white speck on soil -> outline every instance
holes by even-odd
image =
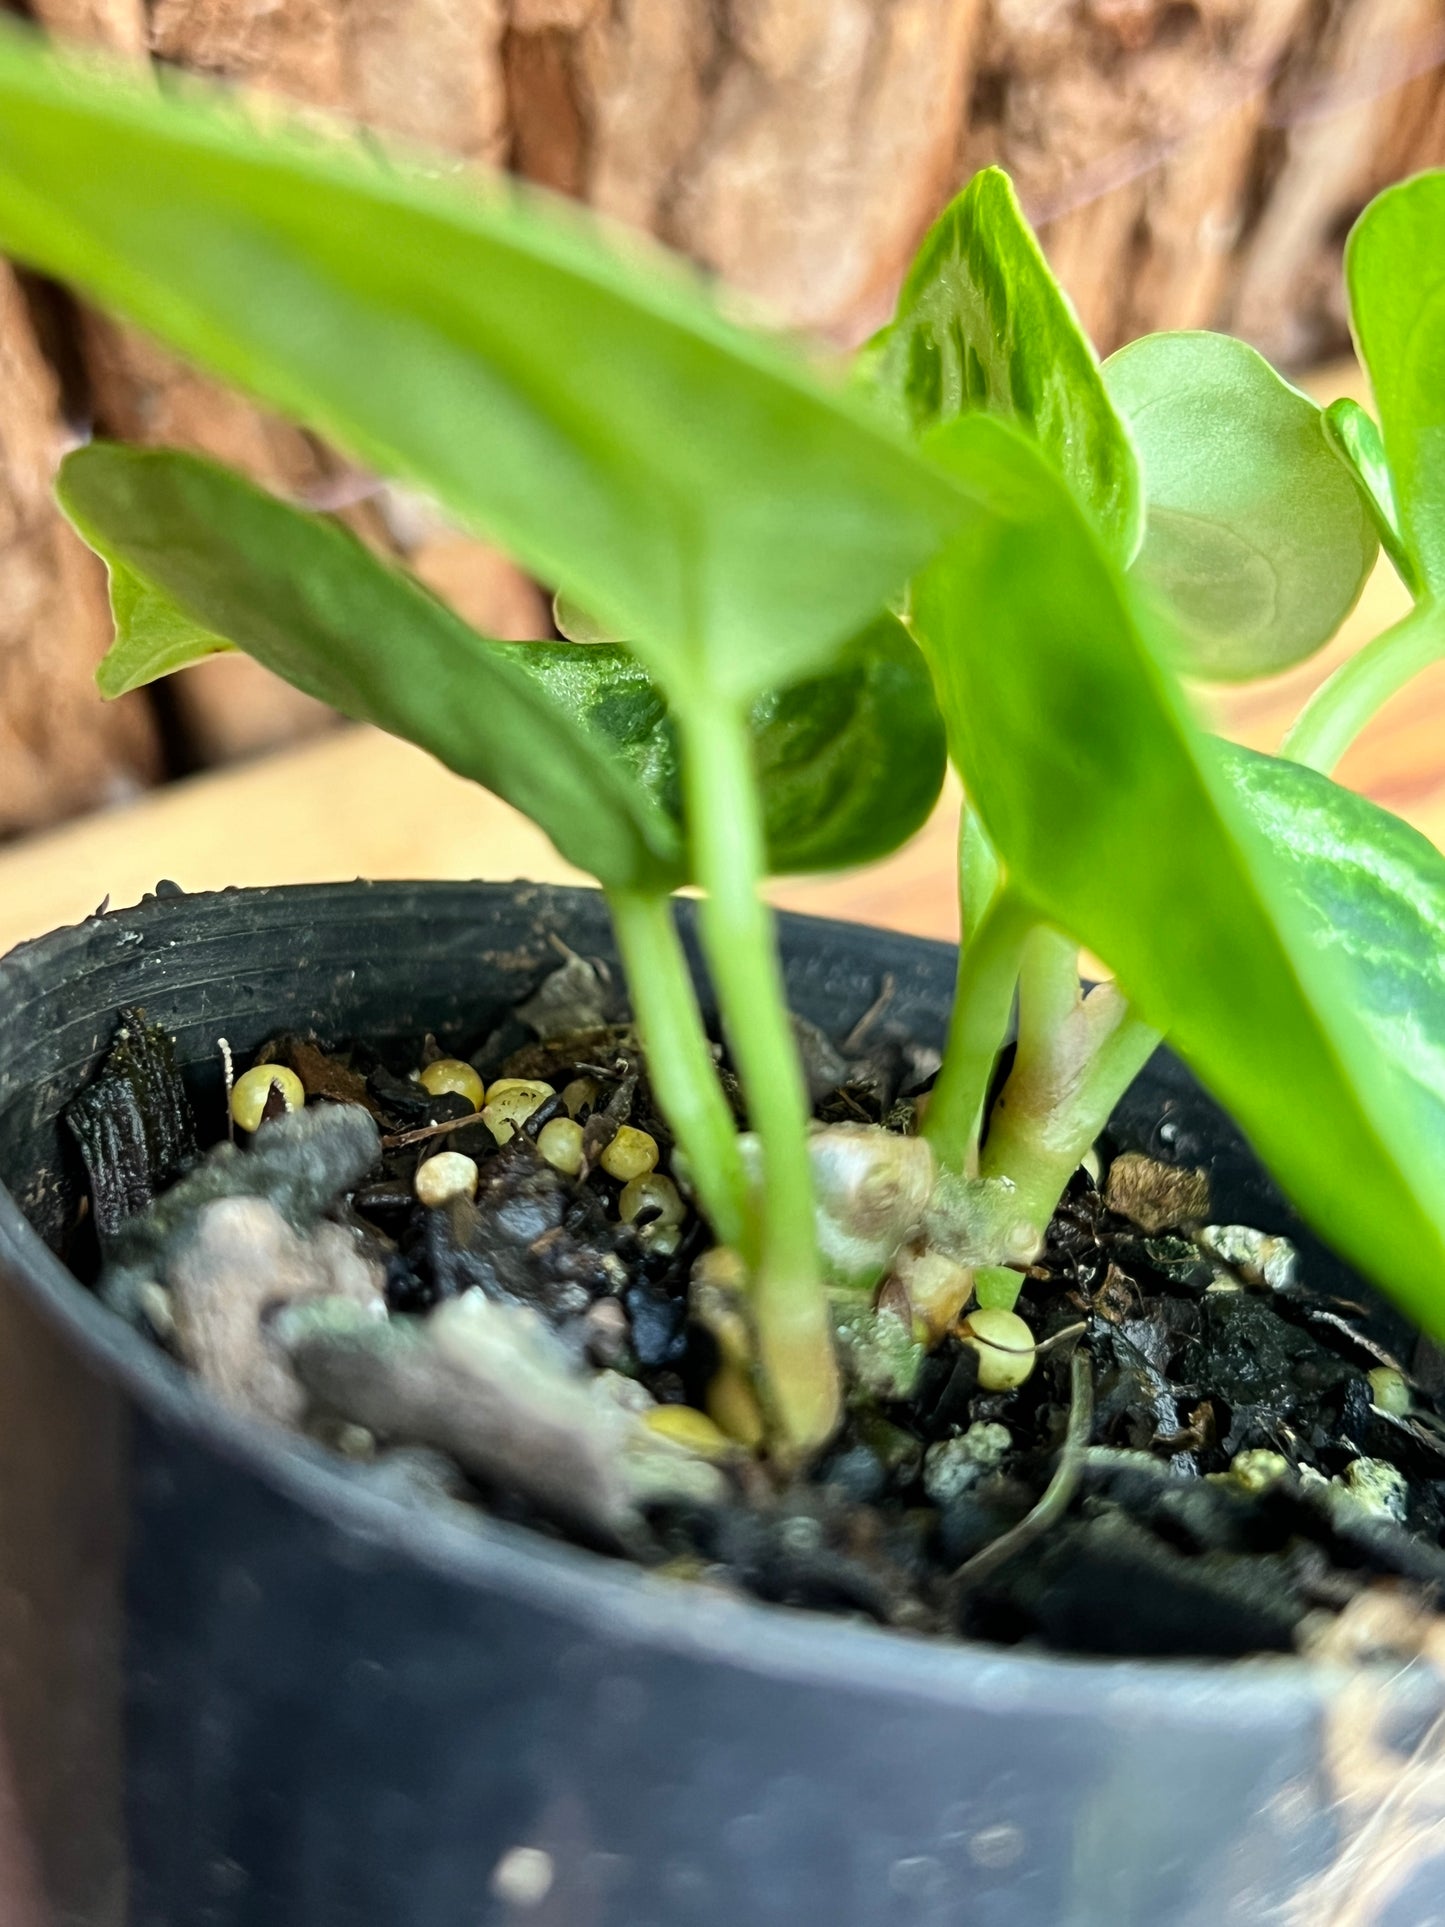
[[[1024,1852],[1025,1838],[1022,1829],[1012,1823],[1000,1823],[978,1830],[968,1841],[968,1856],[979,1866],[993,1870],[1005,1868],[1014,1864]]]
[[[517,1846],[505,1852],[498,1861],[491,1876],[490,1888],[496,1898],[515,1907],[530,1908],[540,1904],[551,1889],[555,1871],[551,1856],[541,1848]]]
[[[903,1898],[923,1901],[933,1898],[942,1890],[946,1880],[945,1872],[939,1861],[931,1856],[921,1855],[902,1858],[893,1863],[889,1873],[889,1886],[893,1892]]]

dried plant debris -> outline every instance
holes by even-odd
[[[707,1585],[930,1633],[1117,1653],[1221,1655],[1319,1647],[1321,1620],[1363,1612],[1378,1588],[1406,1588],[1423,1609],[1445,1602],[1445,1419],[1397,1354],[1398,1332],[1373,1301],[1322,1292],[1309,1250],[1239,1223],[1210,1223],[1209,1179],[1128,1147],[1076,1178],[1018,1297],[1038,1361],[1023,1385],[991,1391],[958,1327],[970,1280],[926,1348],[913,1330],[906,1287],[837,1297],[840,1335],[854,1386],[847,1422],[825,1457],[790,1482],[734,1441],[755,1426],[747,1304],[672,1174],[673,1143],[653,1098],[645,1056],[605,971],[570,954],[466,1063],[460,1038],[426,1039],[409,1061],[353,1043],[279,1035],[254,1058],[295,1071],[308,1104],[200,1157],[167,1039],[130,1012],[97,1084],[71,1108],[103,1236],[101,1290],[235,1408],[305,1429],[403,1502],[516,1519]],[[836,1039],[799,1025],[818,1117],[836,1126],[888,1121],[906,1146],[929,1057],[890,1029],[885,995],[851,1035]],[[626,1204],[638,1149],[666,1209]],[[441,1153],[456,1184],[418,1176]]]
[[[380,1325],[352,1301],[331,1299],[293,1305],[273,1323],[297,1374],[317,1402],[384,1439],[431,1446],[447,1454],[483,1487],[523,1498],[547,1520],[618,1550],[639,1542],[648,1508],[717,1505],[726,1496],[726,1483],[717,1468],[648,1427],[643,1414],[653,1402],[641,1388],[611,1373],[585,1374],[536,1312],[471,1294],[441,1307],[427,1318]]]
[[[257,1195],[220,1198],[200,1208],[188,1233],[170,1244],[158,1283],[168,1294],[172,1334],[177,1352],[224,1402],[236,1409],[295,1425],[304,1417],[308,1400],[273,1336],[272,1314],[278,1307],[313,1298],[346,1305],[369,1324],[385,1319],[384,1268],[339,1225],[321,1222],[303,1234],[295,1231],[271,1202]]]
[[[95,1224],[102,1241],[111,1238],[126,1220],[149,1206],[162,1188],[186,1172],[198,1157],[194,1118],[177,1068],[172,1040],[163,1027],[148,1022],[143,1011],[132,1007],[121,1011],[119,1026],[99,1076],[66,1108],[65,1119],[86,1167]]]

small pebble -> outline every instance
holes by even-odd
[[[623,1222],[632,1223],[646,1212],[652,1214],[652,1222],[679,1225],[685,1220],[686,1208],[676,1187],[667,1175],[649,1171],[627,1182],[619,1198],[619,1214]]]
[[[583,1319],[588,1355],[594,1364],[604,1367],[615,1366],[625,1353],[629,1336],[629,1326],[624,1308],[615,1298],[605,1297],[593,1302]]]
[[[305,1088],[295,1072],[283,1066],[269,1064],[254,1066],[237,1079],[231,1092],[230,1107],[232,1118],[239,1127],[249,1133],[254,1133],[259,1129],[272,1089],[278,1091],[287,1111],[296,1112],[304,1108],[306,1097]]]
[[[494,1897],[516,1910],[538,1906],[546,1897],[554,1881],[554,1868],[551,1856],[541,1849],[517,1845],[504,1853],[491,1874],[490,1887]]]
[[[623,1124],[601,1154],[599,1161],[605,1173],[626,1184],[652,1171],[658,1162],[659,1151],[656,1141],[649,1133]]]
[[[476,1110],[480,1110],[485,1100],[484,1086],[479,1075],[469,1063],[453,1058],[441,1058],[424,1067],[420,1074],[420,1082],[430,1095],[437,1096],[452,1094],[462,1097]]]
[[[1377,1516],[1403,1524],[1407,1516],[1409,1492],[1407,1481],[1398,1468],[1383,1460],[1362,1458],[1351,1463],[1344,1472],[1342,1489],[1364,1508]]]
[[[475,1198],[478,1186],[478,1168],[474,1160],[462,1153],[443,1150],[418,1166],[414,1181],[414,1189],[419,1202],[429,1208],[437,1208],[462,1197]]]
[[[553,1086],[541,1081],[502,1078],[488,1088],[482,1118],[499,1146],[508,1142],[534,1112],[554,1094]]]
[[[1266,1449],[1249,1449],[1237,1453],[1231,1462],[1227,1475],[1232,1482],[1248,1493],[1263,1493],[1288,1475],[1291,1469],[1289,1461],[1280,1453]]]
[[[971,1313],[958,1328],[959,1339],[978,1354],[978,1383],[984,1391],[1001,1392],[1013,1390],[1025,1383],[1032,1373],[1035,1362],[1035,1342],[1029,1327],[1017,1313],[999,1308],[980,1307]]]
[[[554,1168],[568,1176],[576,1176],[581,1172],[584,1156],[583,1128],[570,1117],[556,1117],[549,1121],[538,1134],[537,1143],[539,1153]]]
[[[1392,1417],[1404,1417],[1411,1411],[1413,1402],[1410,1386],[1402,1374],[1393,1368],[1381,1366],[1373,1369],[1367,1374],[1371,1404],[1378,1410]]]
[[[996,1422],[982,1421],[972,1424],[962,1436],[937,1442],[929,1447],[924,1458],[923,1485],[928,1496],[938,1507],[946,1506],[1002,1462],[1012,1443],[1008,1427]]]
[[[599,1086],[597,1080],[591,1077],[580,1077],[569,1082],[562,1091],[563,1104],[571,1117],[576,1118],[582,1110],[595,1107],[599,1094]]]
[[[1297,1252],[1288,1239],[1263,1233],[1251,1227],[1235,1225],[1210,1225],[1198,1234],[1197,1243],[1206,1253],[1231,1269],[1249,1286],[1272,1291],[1288,1291],[1296,1284]]]
[[[659,1257],[671,1257],[681,1248],[682,1232],[678,1225],[660,1221],[647,1224],[639,1228],[636,1235],[646,1251]]]

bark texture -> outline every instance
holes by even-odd
[[[92,677],[109,632],[104,572],[64,523],[50,497],[51,480],[65,437],[59,383],[43,351],[20,281],[0,262],[0,603],[0,834],[36,827],[51,819],[123,797],[154,776],[157,764],[155,735],[146,703],[131,700],[106,708],[95,695]]]
[[[30,0],[50,31],[287,94],[483,163],[499,164],[651,231],[701,262],[780,324],[857,342],[886,317],[901,272],[927,223],[975,166],[1006,164],[1089,328],[1104,351],[1150,327],[1234,328],[1292,367],[1338,349],[1346,339],[1338,260],[1347,225],[1377,187],[1416,167],[1445,161],[1445,0],[147,0]],[[181,369],[159,350],[99,317],[83,316],[72,344],[94,420],[107,432],[201,448],[298,498],[350,508],[367,538],[406,556],[431,584],[496,634],[533,633],[546,617],[536,594],[502,559],[377,494],[313,439]],[[32,453],[30,513],[59,545],[46,596],[15,597],[0,636],[0,678],[10,718],[60,718],[47,679],[87,674],[104,636],[94,583],[36,503]],[[143,709],[124,721],[93,714],[34,743],[28,763],[0,760],[0,827],[79,807],[145,768]],[[170,704],[189,761],[219,759],[318,726],[316,708],[239,661],[188,671]],[[17,489],[8,422],[1,500]],[[50,449],[60,434],[55,402],[39,430]]]

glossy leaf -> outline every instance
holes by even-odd
[[[633,236],[608,245],[578,212],[521,189],[457,178],[451,163],[429,171],[308,130],[260,132],[198,85],[167,90],[69,64],[10,30],[0,36],[0,246],[155,333],[175,349],[320,431],[381,472],[419,483],[462,520],[489,533],[544,580],[560,581],[613,632],[629,636],[677,700],[740,702],[820,666],[957,524],[954,494],[859,397],[826,382],[799,358],[724,319],[688,271]]]
[[[929,671],[917,646],[894,616],[884,614],[846,645],[831,673],[762,696],[749,716],[761,781],[770,865],[775,872],[806,872],[869,863],[889,854],[924,824],[938,799],[947,765],[946,741]]]
[[[1384,191],[1367,208],[1351,233],[1345,254],[1355,340],[1371,381],[1398,506],[1401,531],[1421,583],[1436,595],[1445,593],[1445,170],[1422,174]]]
[[[1339,397],[1324,409],[1325,430],[1332,447],[1354,477],[1374,521],[1379,540],[1406,587],[1418,595],[1420,585],[1401,530],[1393,482],[1379,428],[1367,411],[1350,397]]]
[[[934,664],[954,757],[1015,890],[1110,964],[1143,1016],[1162,1029],[1241,1124],[1285,1188],[1326,1237],[1437,1333],[1445,1329],[1445,1099],[1427,1064],[1382,1048],[1380,1028],[1359,1009],[1359,961],[1341,953],[1330,915],[1304,910],[1298,899],[1300,867],[1243,805],[1217,746],[1199,733],[1166,666],[1152,611],[1130,588],[1037,450],[1000,424],[973,417],[935,435],[933,450],[996,506],[914,585],[914,623]]]
[[[979,172],[930,230],[904,284],[894,323],[865,350],[869,378],[896,402],[915,433],[981,408],[1030,429],[1064,475],[1116,554],[1126,559],[1135,551],[1141,524],[1139,479],[1134,449],[1104,385],[1096,355],[1025,220],[1008,177],[996,167]]]
[[[1314,653],[1334,635],[1359,594],[1377,555],[1374,524],[1356,483],[1331,446],[1318,405],[1284,381],[1253,348],[1224,334],[1185,332],[1147,335],[1110,358],[1103,370],[1111,395],[1126,419],[1140,458],[1146,506],[1145,535],[1134,569],[1140,582],[1163,599],[1183,643],[1179,667],[1205,677],[1236,681],[1273,674]]]
[[[58,491],[62,507],[85,539],[118,571],[117,638],[99,673],[103,694],[117,696],[212,652],[222,636],[289,682],[351,718],[373,723],[424,747],[448,767],[491,788],[536,821],[568,859],[613,887],[667,887],[684,867],[678,828],[578,716],[528,673],[506,645],[486,642],[414,581],[388,568],[338,523],[293,509],[216,464],[187,454],[98,443],[73,453],[63,464]]]
[[[888,854],[921,827],[938,798],[946,769],[946,744],[928,670],[918,648],[896,618],[885,614],[851,641],[833,671],[759,698],[750,708],[749,727],[762,799],[770,873],[779,874],[826,870],[867,863]],[[596,643],[583,649],[526,645],[527,666],[570,712],[580,716],[667,812],[681,823],[682,795],[676,737],[660,690],[621,646]]]
[[[1428,839],[1385,809],[1308,768],[1227,744],[1217,749],[1236,796],[1281,863],[1281,876],[1312,944],[1339,962],[1347,975],[1349,1000],[1385,1059],[1422,1087],[1429,1102],[1445,1099],[1445,859]]]
[[[685,882],[676,738],[661,691],[634,657],[616,644],[499,643],[481,638],[410,579],[383,565],[337,524],[289,507],[224,468],[189,455],[96,444],[67,458],[59,489],[62,506],[111,566],[117,640],[99,672],[103,693],[115,696],[221,648],[238,645],[293,683],[347,713],[404,735],[531,814],[571,859],[616,887]],[[945,764],[943,734],[926,665],[898,621],[884,616],[847,644],[837,670],[759,699],[750,716],[774,871],[840,868],[884,855],[919,827],[939,795]],[[595,802],[580,786],[598,784]]]

